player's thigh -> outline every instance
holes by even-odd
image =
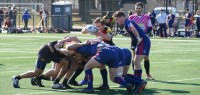
[[[130,65],[126,65],[123,70],[123,75],[126,75],[128,72]]]
[[[64,67],[68,67],[69,65],[69,60],[65,58],[62,58],[58,64]]]
[[[111,81],[115,82],[114,81],[115,77],[122,77],[123,71],[123,66],[121,66],[117,68],[109,68],[109,73]]]
[[[103,65],[94,59],[90,59],[86,64],[84,67],[84,70],[91,69],[96,67],[100,67],[103,66]]]
[[[134,69],[139,70],[141,69],[141,64],[140,64],[142,60],[143,60],[145,55],[136,55],[134,60],[135,66],[136,68]]]

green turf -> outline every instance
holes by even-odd
[[[155,38],[151,38],[151,42],[152,44],[150,56],[151,64],[151,72],[152,76],[157,80],[153,81],[148,81],[148,85],[144,91],[137,95],[179,95],[177,94],[184,95],[182,94],[189,95],[199,95],[200,91],[200,47],[200,39],[172,38],[165,39]],[[34,69],[34,62],[37,57],[37,53],[41,45],[51,41],[61,39],[67,35],[75,35],[79,37],[83,41],[94,38],[96,37],[89,35],[82,35],[78,33],[73,33],[69,34],[0,34],[0,80],[0,95],[66,95],[80,95],[79,90],[87,86],[79,87],[75,87],[75,90],[52,90],[50,87],[52,82],[48,81],[42,81],[47,86],[43,88],[30,85],[30,79],[24,79],[20,80],[20,84],[21,88],[17,89],[13,88],[12,85],[11,76],[19,74]],[[109,81],[109,85],[111,86],[111,90],[108,92],[95,91],[95,94],[104,95],[125,95],[126,93],[125,88],[118,88],[118,84],[113,83]],[[115,36],[114,41],[117,45],[121,47],[125,47],[130,48],[130,38],[126,37],[119,36]],[[94,76],[94,87],[97,87],[102,82],[98,68],[93,70]],[[84,74],[80,74],[82,75],[78,77],[77,81],[79,81],[83,78]],[[51,68],[51,64],[47,65],[47,69]],[[132,68],[130,68],[129,73],[133,73]],[[143,78],[145,78],[144,70],[143,72]]]

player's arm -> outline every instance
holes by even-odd
[[[138,44],[143,40],[140,38],[139,33],[135,28],[133,25],[130,25],[129,27],[130,29],[133,33],[137,39],[138,40]]]
[[[110,41],[112,36],[110,33],[107,33],[106,35],[101,32],[97,32],[96,36],[99,37],[103,37],[101,38],[107,41]]]
[[[82,34],[88,34],[88,33],[84,27],[81,31]]]
[[[75,50],[75,49],[84,45],[84,43],[75,43],[77,44],[72,44],[65,48],[68,50]]]

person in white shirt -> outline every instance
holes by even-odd
[[[159,29],[160,37],[163,38],[163,37],[167,38],[166,27],[167,16],[165,12],[164,14],[164,10],[162,8],[160,14],[159,13],[156,17],[156,19],[159,25]]]

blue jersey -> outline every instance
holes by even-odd
[[[125,28],[127,32],[131,37],[133,41],[137,42],[137,39],[133,32],[131,31],[130,27],[134,26],[137,31],[138,31],[140,38],[148,38],[145,33],[134,21],[127,19],[125,19]]]
[[[125,66],[132,64],[131,63],[132,55],[130,50],[126,48],[120,48],[124,53],[125,57],[124,55],[124,62]]]
[[[78,53],[79,53],[84,57],[90,57],[95,55],[97,51],[97,47],[98,43],[96,44],[91,44],[93,45],[90,44],[79,47],[74,50]]]
[[[133,21],[128,19],[125,19],[125,28],[129,35],[131,36],[132,42],[137,43],[138,42],[136,37],[133,32],[132,32],[130,28],[132,27],[136,27],[135,28],[138,32],[139,33],[139,37],[143,39],[142,40],[136,47],[136,55],[149,55],[151,44],[150,40],[146,35],[144,31]]]

